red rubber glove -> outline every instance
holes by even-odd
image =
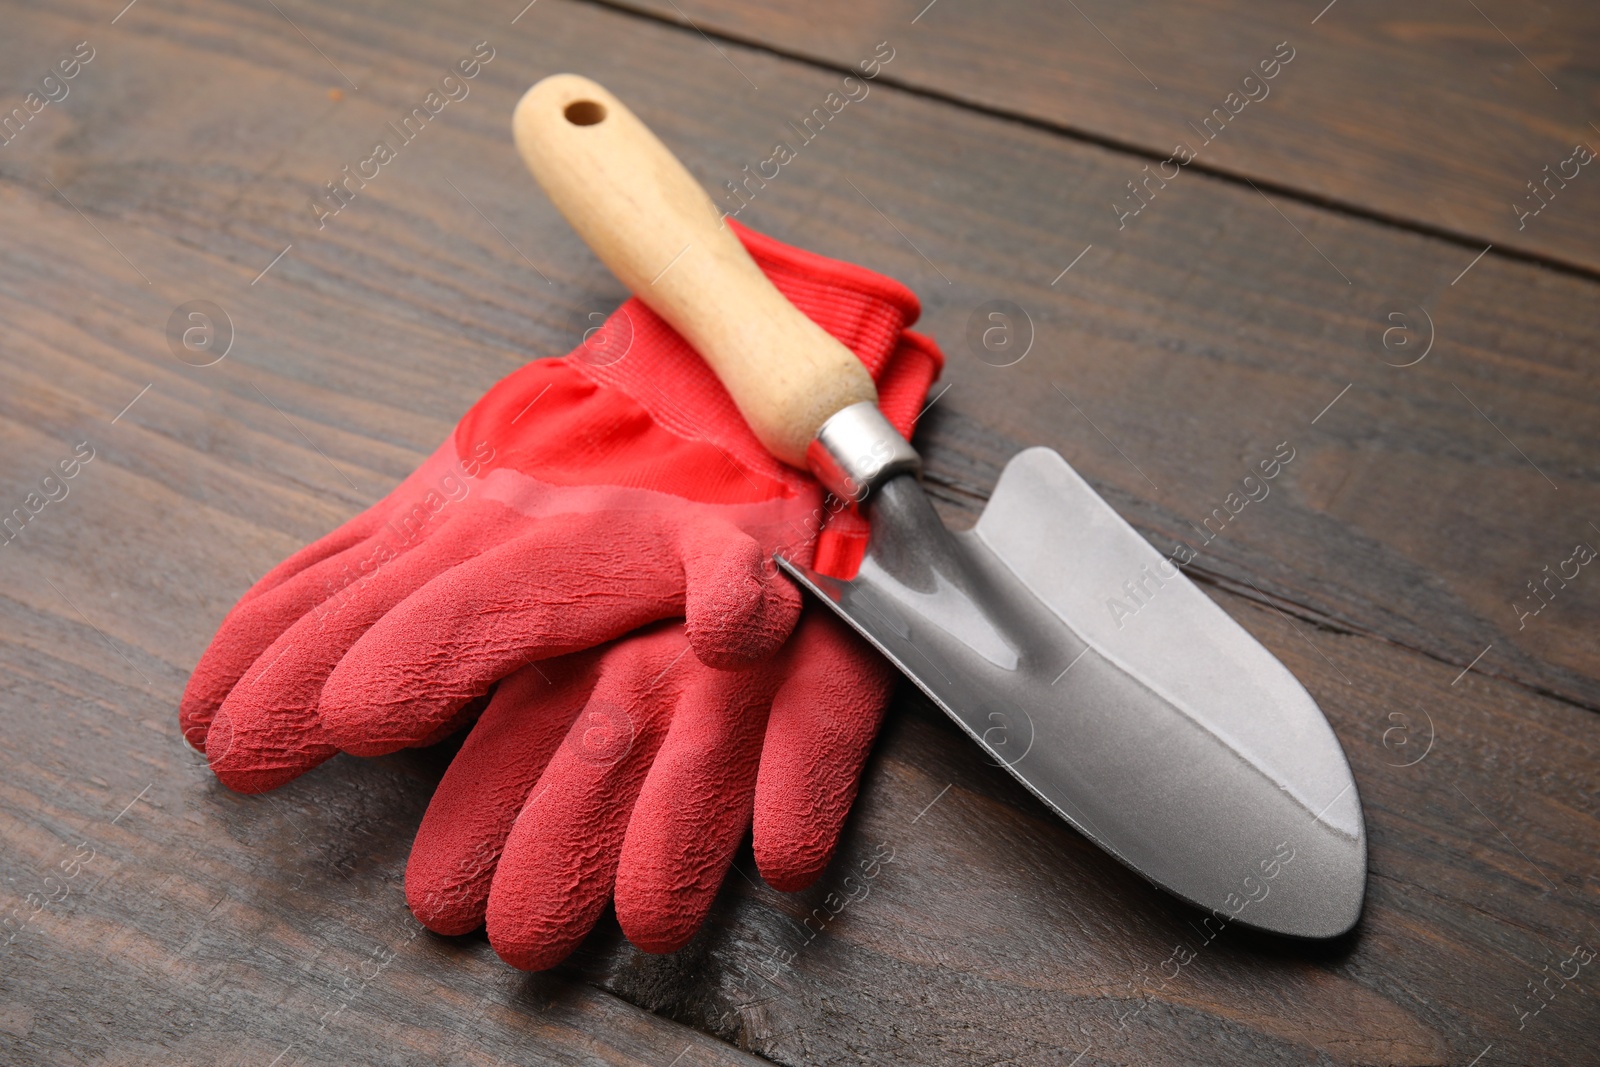
[[[205,751],[218,778],[239,791],[260,792],[289,780],[341,750],[373,755],[437,739],[458,726],[468,701],[525,664],[595,646],[657,619],[685,616],[687,642],[706,665],[732,667],[759,661],[784,642],[799,612],[798,592],[770,568],[774,550],[810,560],[821,496],[814,481],[763,451],[711,371],[678,335],[636,299],[628,301],[597,337],[564,359],[535,361],[497,384],[461,421],[451,439],[385,500],[273,569],[231,611],[192,675],[179,712],[185,738]],[[784,295],[858,354],[870,370],[880,370],[918,306],[912,293],[887,278],[783,245],[732,225]]]
[[[689,658],[682,626],[665,623],[606,648],[528,667],[503,682],[442,780],[419,829],[406,874],[407,900],[418,919],[437,933],[460,934],[487,924],[491,942],[503,959],[526,970],[555,966],[587,935],[613,896],[620,925],[636,946],[661,953],[682,947],[702,925],[744,833],[752,828],[757,865],[766,881],[782,890],[801,890],[815,880],[832,856],[893,686],[894,669],[830,612],[813,605],[778,656],[738,673],[712,670]],[[943,358],[929,341],[908,332],[879,380],[880,405],[908,437],[919,405]],[[841,578],[852,574],[865,544],[865,524],[851,512],[840,512],[818,540],[818,563]]]

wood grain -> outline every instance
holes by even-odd
[[[1230,587],[1279,598],[1319,625],[1377,634],[1463,668],[1487,648],[1477,667],[1600,708],[1600,647],[1582,637],[1600,623],[1596,592],[1581,579],[1530,620],[1516,608],[1600,521],[1596,474],[1596,288],[1585,280],[1487,256],[1455,283],[1473,257],[1451,244],[1292,204],[1198,174],[1184,176],[1123,230],[1100,213],[1095,193],[1139,172],[1138,160],[880,88],[841,115],[738,216],[776,235],[881,269],[908,282],[925,300],[924,324],[952,355],[931,431],[968,419],[959,448],[929,447],[932,475],[983,496],[1007,457],[1026,444],[1054,445],[1160,547],[1194,534],[1254,465],[1285,439],[1300,452],[1275,498],[1243,513],[1202,550],[1195,569]],[[230,357],[288,380],[220,386],[261,412],[266,432],[305,443],[262,394],[334,424],[373,399],[414,411],[419,393],[447,383],[457,404],[409,443],[429,448],[486,383],[531,355],[564,351],[620,291],[525,177],[505,134],[505,117],[527,83],[581,55],[662,133],[710,189],[760,156],[790,117],[837,88],[838,78],[767,56],[738,52],[738,66],[766,77],[760,101],[736,96],[743,81],[730,65],[705,66],[710,85],[668,84],[638,70],[677,69],[718,53],[698,37],[598,11],[564,12],[535,44],[507,39],[458,112],[448,112],[337,217],[318,230],[309,200],[469,47],[468,34],[391,84],[380,66],[361,96],[329,105],[326,87],[280,88],[262,110],[326,109],[286,151],[208,141],[220,115],[130,141],[114,172],[95,165],[93,132],[73,132],[52,162],[74,201],[230,259],[226,288],[204,271],[150,313],[146,349],[160,352],[165,314],[183,298],[226,293],[252,347]],[[469,350],[447,370],[397,368],[354,311],[391,296],[385,312],[449,335]],[[995,298],[1018,304],[1033,321],[1034,349],[1015,367],[991,367],[965,337],[979,309]],[[356,440],[320,444],[370,496],[398,478],[409,462],[389,454],[383,476],[359,482],[379,457],[361,436],[396,441],[377,407],[366,407]],[[106,65],[76,100],[144,99],[161,89],[157,58]],[[269,282],[323,289],[316,334],[273,337]],[[418,23],[446,42],[453,20],[392,25],[373,14],[350,48],[413,54]],[[16,157],[17,181],[61,204],[30,157]],[[587,43],[578,27],[621,34],[633,52]],[[296,389],[299,375],[320,388],[286,402],[268,385]],[[247,61],[215,56],[234,81],[252,77]],[[291,242],[297,245],[258,286],[248,282]],[[337,363],[305,354],[321,344],[341,353]],[[331,73],[314,52],[306,77]]]
[[[1510,600],[1596,523],[1596,283],[1491,254],[1452,284],[1471,256],[1458,245],[1189,172],[1119,233],[1101,202],[1143,159],[878,84],[754,195],[742,222],[901,277],[919,293],[951,363],[919,441],[947,515],[970,522],[1005,458],[1023,444],[1053,444],[1161,549],[1199,524],[1281,440],[1297,449],[1267,498],[1234,515],[1196,560],[1196,577],[1309,686],[1346,745],[1366,807],[1373,853],[1368,913],[1353,937],[1322,947],[1225,934],[1198,946],[1200,920],[1065,829],[917,700],[897,702],[838,862],[810,893],[786,897],[731,875],[707,932],[679,955],[650,958],[628,947],[609,918],[562,972],[528,979],[498,964],[482,939],[416,935],[398,884],[408,841],[449,751],[334,762],[275,795],[247,800],[218,788],[176,734],[176,697],[218,619],[254,576],[378,496],[420,461],[488,384],[536,355],[564,352],[622,292],[528,181],[507,132],[511,105],[541,75],[579,66],[629,100],[709,188],[735,176],[839,84],[837,73],[732,45],[613,10],[546,0],[520,16],[453,5],[282,6],[140,3],[119,19],[89,4],[7,10],[0,70],[16,71],[89,37],[98,57],[0,158],[0,499],[8,512],[80,441],[96,455],[0,554],[1,905],[23,923],[0,963],[0,1044],[5,1062],[653,1062],[775,1062],[1136,1063],[1593,1064],[1593,993],[1578,979],[1520,1028],[1513,1008],[1581,942],[1595,947],[1600,579],[1586,570],[1519,632]],[[399,157],[319,230],[310,200],[481,39],[497,55]],[[237,340],[210,368],[179,362],[166,337],[173,308],[203,298],[226,309]],[[1008,299],[1032,317],[1034,347],[1013,366],[965,338],[975,310]],[[1437,327],[1429,356],[1382,341],[1396,311],[1419,330],[1422,307]],[[832,892],[854,899],[811,938],[801,921]],[[1184,939],[1198,958],[1163,986],[1160,967]]]
[[[883,79],[934,96],[1140,153],[1156,164],[1184,143],[1199,153],[1190,165],[1384,220],[1449,236],[1478,251],[1485,245],[1564,263],[1593,275],[1600,267],[1600,184],[1588,167],[1568,166],[1579,177],[1542,184],[1579,143],[1600,150],[1596,119],[1600,77],[1590,47],[1600,34],[1600,11],[1574,1],[1535,6],[1438,0],[1398,8],[1373,0],[1262,6],[1228,1],[1128,5],[1096,0],[1060,5],[1016,0],[982,3],[829,0],[803,5],[735,0],[624,0],[614,5],[848,71],[886,39],[896,51]],[[1295,57],[1265,81],[1259,68],[1285,41]],[[1118,183],[1096,205],[1107,214],[1130,193]]]
[[[501,964],[482,938],[445,940],[423,932],[406,911],[400,889],[408,837],[443,766],[441,752],[383,764],[363,764],[262,800],[237,797],[214,783],[201,758],[179,748],[169,728],[171,686],[133,694],[115,668],[66,662],[110,655],[77,621],[60,625],[54,654],[7,645],[3,652],[11,700],[49,708],[94,707],[74,728],[36,715],[8,724],[1,813],[7,883],[4,980],[0,984],[0,1055],[10,1064],[98,1061],[160,1064],[429,1062],[656,1065],[682,1053],[690,1063],[753,1064],[751,1057],[587,985],[515,972]],[[37,636],[51,629],[39,613],[27,613],[26,627]],[[7,626],[21,623],[17,604],[6,601]]]

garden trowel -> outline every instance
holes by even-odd
[[[871,521],[871,541],[856,578],[839,581],[780,558],[791,575],[857,629],[1012,775],[1088,838],[1146,878],[1228,921],[1302,937],[1336,937],[1356,924],[1365,892],[1366,840],[1360,800],[1341,746],[1310,694],[1281,663],[1133,529],[1054,450],[1031,447],[1010,460],[975,528],[954,534],[943,526],[920,487],[918,455],[877,410],[873,384],[856,357],[779,295],[726,226],[704,191],[663,144],[609,92],[582,76],[556,74],[530,89],[516,109],[513,126],[520,152],[552,200],[618,278],[693,344],[718,374],[758,437],[780,460],[811,469],[832,493],[860,503]]]

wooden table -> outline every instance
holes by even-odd
[[[10,514],[74,448],[94,455],[0,552],[0,875],[0,1058],[9,1063],[811,1063],[1548,1065],[1600,1063],[1599,962],[1553,978],[1599,945],[1600,569],[1531,593],[1584,543],[1600,547],[1600,168],[1578,161],[1600,141],[1600,10],[1587,3],[1317,1],[1258,11],[1238,3],[676,0],[468,4],[64,0],[5,6],[0,104],[12,118],[0,153],[0,513]],[[1197,913],[1148,886],[1061,824],[911,693],[896,699],[836,865],[811,892],[788,897],[759,884],[746,847],[704,933],[675,956],[634,951],[609,917],[566,967],[530,977],[500,964],[483,938],[420,934],[400,893],[408,843],[449,751],[336,761],[275,794],[249,799],[221,789],[177,735],[174,708],[189,671],[229,604],[268,566],[378,498],[424,456],[487,385],[532,357],[560,353],[623,294],[528,180],[508,138],[510,108],[527,85],[558,69],[590,73],[632,103],[710,188],[726,192],[874,55],[893,57],[740,211],[741,222],[906,280],[950,362],[919,441],[947,516],[970,522],[1006,456],[1031,443],[1055,446],[1160,549],[1191,535],[1255,462],[1286,442],[1296,456],[1273,487],[1204,548],[1189,573],[1307,684],[1339,733],[1360,784],[1372,844],[1367,913],[1352,936],[1314,948],[1229,932],[1201,944]],[[335,217],[311,202],[480,41],[494,50],[481,75]],[[224,310],[233,345],[211,366],[169,344],[176,309],[203,299]],[[800,920],[882,843],[895,851],[869,891],[812,937]],[[966,338],[980,307],[1011,302],[1027,356],[1011,366]],[[1179,943],[1199,953],[1175,980],[1161,966]],[[66,59],[74,78],[42,83]]]

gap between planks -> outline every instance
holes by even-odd
[[[1253,176],[1196,159],[1185,168],[1244,189],[1254,186],[1307,207],[1448,243],[1469,250],[1491,252],[1502,259],[1534,265],[1591,282],[1600,282],[1600,269],[1557,257],[1491,243],[1486,236],[1440,226],[1289,186],[1264,176]],[[925,99],[1150,162],[1159,162],[1167,157],[1133,142],[1001,107],[963,98],[953,93],[909,82],[883,71],[875,83]],[[709,39],[763,53],[821,71],[846,75],[855,74],[854,69],[806,52],[785,50],[769,42],[699,24],[690,25],[626,0],[568,0],[646,20],[687,33],[694,32]]]

